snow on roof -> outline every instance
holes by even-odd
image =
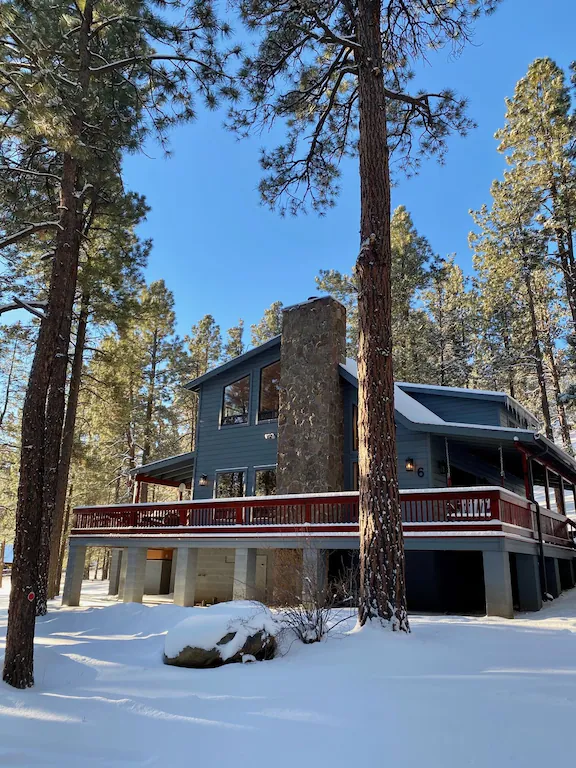
[[[394,386],[394,401],[396,411],[406,418],[410,421],[423,424],[446,424],[445,420],[420,403],[405,392],[396,384]]]
[[[445,424],[444,420],[405,392],[396,384],[394,386],[394,394],[395,410],[401,415],[412,422],[424,424]],[[357,379],[358,373],[357,362],[351,358],[347,358],[346,363],[340,365],[347,373]]]

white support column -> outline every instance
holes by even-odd
[[[327,563],[325,551],[309,546],[303,549],[302,584],[302,599],[304,603],[311,602],[316,603],[323,593],[326,587],[327,575]]]
[[[78,606],[80,602],[81,589],[83,577],[87,547],[78,545],[71,544],[69,548],[62,602],[62,606]]]
[[[175,564],[176,568],[174,582],[174,604],[186,607],[194,606],[195,602],[196,580],[197,576],[198,548],[178,548]],[[172,568],[174,568],[174,559]]]
[[[123,550],[119,548],[111,548],[111,554],[110,569],[109,588],[108,595],[117,595],[119,591],[120,573]]]
[[[147,551],[147,547],[128,547],[125,551],[126,566],[125,573],[125,580],[122,600],[126,603],[132,602],[141,603],[144,593],[145,571],[146,567]]]
[[[504,551],[483,551],[483,561],[486,604],[486,612],[488,616],[498,616],[506,618],[514,618],[510,562],[509,552]]]
[[[255,599],[256,587],[256,556],[257,550],[254,548],[237,548],[235,551],[234,572],[233,595],[233,600],[251,600]]]

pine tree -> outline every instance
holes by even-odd
[[[282,330],[282,318],[283,304],[279,301],[275,301],[265,311],[261,320],[256,324],[251,325],[251,343],[253,347],[263,344],[274,337],[281,334]]]
[[[189,23],[169,23],[156,14],[150,2],[98,4],[91,0],[78,4],[41,0],[0,2],[1,161],[0,180],[17,215],[0,222],[2,249],[43,241],[52,264],[46,311],[40,328],[23,411],[21,470],[13,576],[3,680],[20,689],[33,684],[34,602],[25,598],[36,590],[42,515],[49,523],[56,479],[52,468],[60,445],[64,419],[65,358],[68,350],[82,238],[89,236],[95,212],[108,205],[118,184],[121,152],[139,150],[150,128],[163,140],[170,124],[193,117],[189,81],[199,82],[210,104],[214,102],[216,84],[221,80],[221,62],[214,48],[215,19],[209,3],[189,7]]]
[[[574,163],[576,148],[576,122],[571,110],[570,96],[563,71],[549,58],[535,60],[529,67],[526,75],[516,85],[514,97],[506,101],[507,109],[504,127],[495,134],[500,141],[499,150],[506,154],[507,160],[517,174],[521,176],[527,190],[537,206],[538,220],[544,232],[555,244],[550,256],[551,262],[559,267],[562,273],[567,301],[573,323],[576,324],[576,263],[574,255],[574,212],[576,201],[576,170]]]
[[[230,360],[244,353],[245,349],[243,340],[244,326],[244,321],[239,319],[238,324],[228,330],[227,334],[228,338],[224,346],[223,355],[223,361]]]
[[[392,214],[390,229],[392,256],[391,272],[394,289],[392,297],[392,322],[394,371],[397,380],[423,382],[430,381],[429,359],[430,351],[427,346],[429,320],[421,306],[421,291],[428,284],[430,276],[429,270],[433,260],[432,250],[426,238],[418,234],[410,215],[404,206],[399,206]],[[344,304],[347,310],[347,355],[356,359],[358,352],[358,311],[356,282],[354,277],[332,270],[321,270],[316,282],[320,290],[328,292]]]
[[[264,203],[297,213],[308,204],[320,212],[333,205],[338,189],[338,163],[344,155],[357,152],[359,157],[361,213],[360,220],[360,250],[354,273],[358,285],[359,349],[358,361],[359,391],[360,545],[361,579],[360,624],[373,619],[398,630],[409,631],[405,592],[404,558],[395,438],[392,351],[390,204],[390,152],[405,168],[414,168],[422,157],[442,152],[451,129],[463,133],[471,126],[464,113],[465,103],[448,91],[411,95],[406,91],[414,63],[446,45],[459,47],[467,41],[470,24],[482,10],[491,11],[496,2],[468,0],[397,2],[393,0],[340,0],[279,4],[274,0],[238,0],[241,16],[250,31],[260,35],[256,53],[246,59],[241,74],[250,105],[231,114],[232,125],[241,132],[282,119],[286,124],[286,142],[270,152],[264,152],[261,161],[266,175],[259,186]]]

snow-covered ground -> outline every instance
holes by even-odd
[[[36,688],[19,692],[0,682],[0,766],[68,767],[165,766],[298,768],[405,767],[446,768],[520,766],[527,768],[573,764],[576,719],[576,589],[537,613],[510,620],[458,617],[412,617],[413,633],[408,637],[367,629],[308,647],[294,642],[286,656],[271,661],[199,671],[162,665],[164,632],[187,616],[187,610],[170,605],[128,605],[111,603],[105,596],[105,585],[90,583],[83,590],[85,608],[53,610],[37,624]],[[8,583],[0,592],[0,658],[3,654]]]

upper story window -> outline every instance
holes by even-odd
[[[280,366],[280,361],[277,361],[261,369],[260,384],[258,419],[260,421],[273,420],[278,418],[279,404]]]
[[[352,409],[352,451],[358,451],[358,408],[356,404],[353,404]]]
[[[250,383],[250,377],[246,376],[226,386],[224,390],[222,416],[221,425],[247,424],[249,411]]]

